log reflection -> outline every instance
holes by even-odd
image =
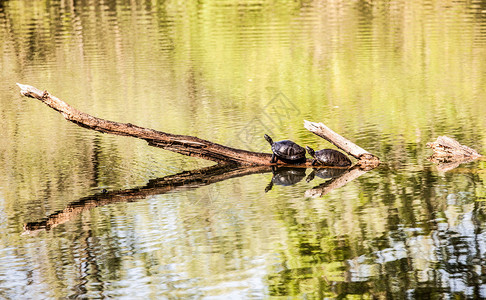
[[[292,185],[302,180],[306,174],[306,168],[273,168],[270,166],[255,166],[251,167],[238,165],[219,164],[209,167],[188,171],[151,180],[150,180],[146,186],[117,191],[105,191],[81,198],[67,205],[65,209],[54,213],[40,221],[25,223],[24,228],[25,234],[39,230],[49,230],[72,219],[84,211],[97,207],[116,203],[137,201],[153,195],[158,195],[185,189],[196,188],[208,185],[233,178],[254,174],[272,172],[273,176],[270,184],[266,187],[265,192],[268,192],[274,184],[286,186]],[[317,197],[325,194],[333,190],[341,187],[370,170],[364,170],[357,165],[350,169],[341,169],[315,168],[313,173],[319,175],[326,173],[335,176],[327,176],[334,178],[312,189],[308,190],[305,194],[306,197]]]
[[[351,168],[340,174],[336,170],[334,173],[330,172],[326,175],[331,179],[313,188],[306,191],[305,194],[306,197],[319,197],[324,195],[347,184],[348,183],[366,173],[370,170],[368,169],[363,169],[360,165],[356,165]],[[311,173],[308,179],[309,181],[313,179],[313,174]],[[318,175],[319,177],[319,170],[314,170]],[[335,177],[337,173],[339,176]]]
[[[217,165],[189,171],[185,171],[177,174],[167,176],[149,181],[147,185],[140,187],[125,190],[104,192],[91,195],[70,203],[66,208],[50,215],[45,219],[41,221],[25,223],[24,230],[27,232],[43,229],[49,230],[72,219],[84,211],[96,207],[123,202],[133,202],[154,195],[158,195],[190,188],[196,188],[233,178],[251,174],[271,172],[271,168],[267,166],[248,167],[229,165]]]

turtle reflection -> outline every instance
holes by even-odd
[[[265,193],[271,190],[274,184],[278,185],[287,186],[293,185],[297,183],[303,179],[306,175],[306,168],[295,168],[284,167],[280,168],[272,168],[273,175],[272,179],[265,189]]]
[[[309,175],[306,180],[308,182],[312,181],[315,177],[316,176],[326,180],[338,177],[348,171],[348,169],[336,168],[324,168],[320,169],[313,169],[313,170]]]

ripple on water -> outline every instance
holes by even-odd
[[[229,3],[225,1],[186,2],[134,1],[0,1],[1,78],[6,82],[14,79],[46,89],[77,108],[103,118],[150,127],[172,133],[195,135],[227,145],[270,152],[262,133],[322,148],[334,147],[303,128],[302,119],[321,122],[381,158],[384,164],[320,198],[305,198],[305,191],[329,183],[322,178],[289,186],[280,185],[265,193],[272,173],[247,176],[197,188],[175,188],[171,193],[149,196],[132,203],[112,203],[79,212],[73,203],[106,188],[109,192],[148,185],[149,180],[210,164],[158,149],[126,137],[105,135],[75,126],[47,108],[18,95],[18,88],[0,87],[1,134],[0,253],[0,288],[4,298],[114,297],[119,298],[191,298],[340,297],[382,294],[384,298],[403,297],[403,289],[411,298],[438,291],[451,298],[479,291],[484,283],[481,274],[485,252],[484,209],[480,201],[483,165],[462,166],[452,172],[439,173],[426,159],[428,152],[424,145],[441,134],[450,134],[468,145],[482,145],[485,28],[484,5],[481,1],[457,2],[296,1]],[[24,221],[35,221],[65,208],[63,223],[46,231],[19,236]],[[274,112],[281,107],[269,105],[274,98],[293,103],[295,109]]]

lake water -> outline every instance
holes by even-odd
[[[425,145],[443,134],[486,154],[486,3],[482,1],[230,1],[178,1],[138,0],[70,1],[62,0],[40,1],[0,1],[0,263],[0,298],[16,299],[103,298],[132,299],[317,299],[328,298],[401,299],[486,298],[486,160],[480,159],[445,172],[427,159],[432,153]],[[327,179],[316,176],[309,182],[310,169],[276,178],[270,191],[271,170],[214,170],[213,163],[148,146],[143,140],[98,133],[65,121],[61,115],[40,102],[20,95],[17,82],[44,89],[80,110],[105,119],[131,123],[171,133],[196,136],[236,148],[271,152],[262,135],[269,134],[276,140],[288,139],[319,149],[333,146],[303,128],[303,120],[321,122],[381,158],[382,164],[345,185],[321,195]],[[183,176],[199,179],[171,185]]]

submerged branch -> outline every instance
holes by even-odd
[[[455,160],[460,160],[472,158],[478,158],[482,156],[475,150],[471,148],[461,144],[457,141],[449,137],[445,136],[439,136],[435,142],[427,143],[426,146],[430,148],[434,151],[434,156],[443,160],[451,162]]]
[[[437,164],[438,170],[443,172],[451,170],[463,163],[467,163],[473,161],[482,156],[475,150],[467,146],[461,144],[457,141],[449,137],[445,136],[439,136],[435,142],[427,143],[426,146],[430,148],[434,151],[432,156],[428,158],[432,162]]]

